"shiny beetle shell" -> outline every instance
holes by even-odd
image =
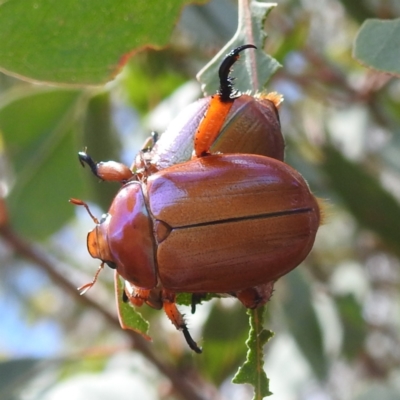
[[[88,235],[88,249],[93,257],[115,264],[118,272],[122,277],[138,287],[150,289],[158,285],[173,292],[192,292],[230,293],[274,281],[300,264],[311,250],[320,221],[319,207],[306,182],[298,172],[286,164],[275,159],[254,155],[233,154],[209,156],[173,166],[150,176],[146,184],[132,181],[122,187],[111,206],[108,216]]]

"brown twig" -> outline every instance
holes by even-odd
[[[17,253],[33,263],[46,273],[52,280],[56,284],[60,287],[72,297],[86,306],[99,312],[107,322],[113,327],[117,329],[121,329],[118,319],[99,304],[87,296],[81,296],[73,284],[69,281],[53,267],[52,263],[49,258],[43,252],[20,237],[11,227],[5,219],[1,219],[3,223],[0,226],[0,235],[6,243],[8,243]],[[132,346],[158,368],[160,372],[169,378],[175,389],[183,399],[192,400],[204,400],[205,398],[202,393],[205,389],[199,385],[199,376],[196,380],[196,387],[181,372],[176,370],[175,366],[165,363],[158,358],[150,348],[149,344],[141,337],[137,334],[128,330],[122,331],[128,336],[131,342]]]

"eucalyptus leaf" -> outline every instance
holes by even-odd
[[[40,371],[40,366],[43,360],[32,358],[21,358],[19,359],[9,360],[0,362],[0,398],[4,400],[16,400],[21,398],[20,392],[35,375]]]
[[[400,18],[392,20],[388,20],[370,19],[364,22],[359,31],[355,40],[353,51],[353,57],[365,66],[400,77]]]
[[[285,281],[288,285],[287,295],[283,305],[289,330],[303,354],[308,361],[314,372],[315,376],[322,380],[326,379],[328,365],[327,360],[324,354],[321,328],[314,308],[312,302],[312,296],[309,283],[297,268],[284,277]]]
[[[276,60],[262,51],[267,36],[264,30],[264,26],[265,20],[270,12],[276,5],[276,3],[263,3],[255,1],[250,1],[250,7],[248,7],[248,1],[239,1],[239,19],[238,28],[234,36],[197,75],[197,78],[201,84],[204,95],[211,95],[215,93],[219,86],[218,71],[222,61],[226,55],[235,48],[245,44],[252,44],[256,46],[258,50],[249,49],[244,51],[241,56],[241,61],[235,65],[235,88],[243,92],[250,91],[255,92],[261,89],[280,66]]]
[[[343,352],[347,358],[351,360],[357,358],[364,348],[364,343],[367,332],[366,320],[363,317],[363,312],[362,307],[356,300],[352,294],[345,295],[336,297],[335,300],[339,313],[340,318],[342,322],[344,338],[343,339]]]
[[[369,18],[373,18],[375,14],[372,11],[368,4],[364,2],[351,0],[340,0],[341,3],[344,7],[349,15],[358,22],[361,23],[366,19]]]
[[[11,223],[20,233],[30,237],[45,238],[59,229],[74,213],[73,207],[67,202],[70,197],[81,197],[85,190],[80,167],[76,157],[76,149],[77,111],[81,105],[81,92],[77,91],[32,89],[19,96],[14,93],[6,93],[0,101],[0,126],[6,145],[6,151],[12,161],[12,167],[17,177],[7,199]]]
[[[237,301],[234,306],[228,307],[222,306],[220,300],[214,303],[203,329],[204,342],[206,350],[197,361],[205,376],[219,386],[227,377],[232,375],[243,360],[246,353],[245,342],[248,332],[248,319],[244,308]]]
[[[123,300],[124,282],[116,271],[114,276],[115,282],[115,292],[119,319],[122,329],[127,329],[132,330],[140,334],[147,340],[152,340],[148,335],[149,327],[149,322],[145,320],[142,316],[130,303]]]
[[[97,161],[106,161],[111,160],[120,161],[119,159],[121,144],[114,125],[112,122],[110,94],[108,91],[103,91],[94,95],[89,99],[84,117],[83,128],[83,148],[77,148],[75,153],[84,149]],[[115,182],[102,182],[92,174],[89,168],[81,168],[79,174],[86,179],[89,191],[93,195],[91,199],[101,206],[103,210],[107,210],[116,194],[120,188],[120,184]]]
[[[358,164],[347,159],[336,149],[332,146],[326,146],[324,149],[325,160],[321,167],[326,174],[330,182],[331,186],[338,194],[360,224],[362,226],[370,229],[378,234],[395,253],[400,254],[399,246],[400,240],[400,204],[393,195],[384,189],[377,178],[365,171],[362,165]]]
[[[55,83],[78,85],[100,85],[114,78],[131,55],[145,47],[159,48],[166,45],[183,6],[191,0],[165,0],[161,3],[157,0],[140,0],[132,1],[116,0],[88,1],[74,0],[65,1],[51,0],[10,0],[0,3],[0,68],[5,72],[32,80]],[[201,0],[196,3],[205,2]]]

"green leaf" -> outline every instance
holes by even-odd
[[[357,164],[347,159],[337,150],[331,146],[324,147],[325,160],[322,167],[330,181],[331,186],[338,194],[360,224],[360,225],[370,229],[378,234],[395,253],[400,254],[399,246],[400,240],[400,205],[393,195],[383,188],[377,179],[366,172],[362,165]]]
[[[192,294],[190,293],[178,293],[176,297],[176,303],[182,305],[191,306],[192,304]],[[210,300],[214,298],[218,298],[222,297],[218,294],[210,293],[206,293],[205,295],[200,298],[198,303],[196,304],[200,305],[204,302],[210,301]]]
[[[363,387],[361,391],[358,395],[354,397],[354,400],[374,400],[378,399],[383,400],[398,400],[400,397],[400,391],[397,385],[390,382],[382,382],[382,383],[369,380]]]
[[[204,375],[212,382],[218,386],[229,376],[236,370],[245,357],[246,350],[244,344],[247,337],[248,325],[248,319],[242,305],[237,302],[233,307],[226,307],[222,306],[220,300],[214,303],[203,329],[203,338],[206,351],[202,355],[196,359],[198,365]]]
[[[119,161],[120,151],[120,141],[115,128],[112,122],[110,94],[107,90],[94,95],[89,99],[84,117],[83,130],[83,146],[94,160],[99,161],[103,161],[112,160]],[[118,182],[102,182],[92,174],[89,168],[80,168],[80,175],[86,179],[89,190],[92,195],[91,199],[101,206],[103,210],[108,210],[113,199],[121,186]],[[77,148],[75,153],[82,150]]]
[[[343,353],[351,360],[359,356],[364,347],[364,343],[367,331],[366,323],[362,313],[362,307],[351,293],[343,296],[337,297],[335,299],[342,325],[344,334],[343,341]]]
[[[182,65],[182,56],[178,53],[174,53],[170,49],[163,51],[157,51],[151,50],[145,51],[131,59],[118,80],[122,90],[136,110],[142,115],[146,115],[155,105],[172,94],[176,89],[187,81],[187,77],[184,75]]]
[[[70,197],[80,197],[84,192],[84,186],[80,167],[76,157],[76,113],[81,104],[81,92],[77,91],[53,90],[37,90],[36,88],[21,95],[17,92],[6,93],[0,101],[0,129],[5,140],[6,150],[17,178],[7,199],[12,225],[22,234],[40,239],[44,238],[58,230],[74,213],[73,207],[67,202]]]
[[[218,72],[220,65],[226,54],[235,48],[244,44],[254,44],[259,50],[247,49],[242,53],[240,62],[236,64],[234,76],[236,79],[235,84],[235,88],[243,92],[250,90],[254,92],[261,90],[268,80],[280,66],[276,60],[262,51],[267,36],[264,30],[265,19],[269,13],[276,5],[275,3],[263,3],[252,0],[249,7],[247,7],[248,2],[242,1],[239,1],[239,18],[238,29],[234,36],[218,53],[197,75],[197,78],[202,85],[202,89],[205,95],[211,95],[215,93],[219,86]]]
[[[87,1],[75,0],[64,1],[52,0],[10,0],[0,3],[0,68],[9,73],[34,80],[77,85],[99,85],[113,79],[130,56],[145,47],[161,47],[167,44],[175,23],[184,5],[190,3],[190,0],[164,0],[161,5],[158,0],[139,0],[133,1],[117,0]]]
[[[284,62],[285,58],[289,53],[298,51],[299,48],[303,48],[309,36],[310,26],[307,24],[297,24],[290,30],[281,38],[281,43],[277,47],[274,54],[274,58],[279,62]]]
[[[239,384],[250,383],[254,388],[254,395],[253,400],[260,400],[272,394],[269,390],[269,381],[263,368],[264,364],[264,359],[263,346],[272,338],[273,334],[272,332],[263,328],[265,308],[265,306],[252,310],[248,310],[247,312],[249,316],[250,328],[248,340],[246,342],[248,349],[246,360],[244,364],[239,369],[232,381],[234,383]]]
[[[128,302],[123,301],[124,282],[122,278],[121,279],[116,271],[114,276],[115,284],[115,290],[118,313],[119,319],[122,329],[127,329],[132,330],[140,334],[147,340],[152,340],[148,335],[149,327],[149,322],[145,320],[139,312]]]
[[[324,380],[327,374],[327,361],[324,355],[322,334],[315,310],[312,304],[312,297],[309,284],[302,273],[298,269],[291,272],[284,278],[288,285],[287,295],[283,305],[289,329],[301,351],[308,361],[315,374],[320,380]]]
[[[0,398],[6,400],[16,400],[21,398],[20,393],[22,389],[26,387],[27,383],[40,371],[40,366],[43,360],[30,358],[22,358],[20,359],[11,360],[0,362]]]
[[[347,0],[340,0],[340,1],[345,8],[348,14],[354,19],[358,22],[361,23],[368,18],[373,18],[375,15],[373,11],[369,8],[367,4],[361,1]]]
[[[364,22],[359,31],[355,40],[353,51],[353,57],[366,66],[381,71],[395,75],[400,77],[400,19],[388,20],[371,19]]]

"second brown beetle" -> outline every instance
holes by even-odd
[[[139,153],[133,168],[137,172],[147,169],[151,173],[191,159],[194,151],[197,157],[209,152],[258,154],[284,161],[284,141],[280,127],[278,108],[282,100],[282,96],[274,92],[270,93],[259,93],[255,95],[243,94],[236,91],[233,86],[233,80],[230,76],[231,67],[239,58],[239,54],[244,50],[256,47],[252,45],[243,45],[231,51],[224,59],[219,69],[220,87],[215,95],[203,98],[189,105],[180,112],[157,141],[146,154]]]

